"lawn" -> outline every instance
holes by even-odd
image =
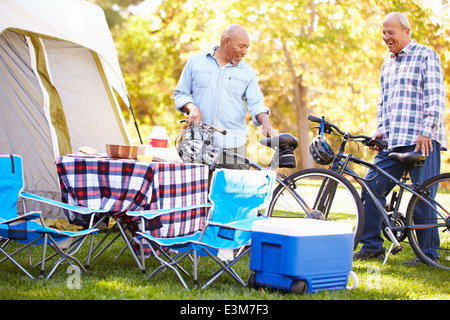
[[[113,257],[121,250],[123,242],[116,241],[114,245],[93,262],[87,274],[82,274],[77,278],[67,264],[62,264],[50,280],[41,279],[31,280],[18,270],[11,262],[7,261],[0,265],[0,299],[5,300],[151,300],[155,301],[166,300],[179,300],[174,311],[178,313],[180,300],[184,304],[188,300],[195,304],[194,300],[232,301],[237,300],[259,300],[259,304],[265,300],[278,301],[316,300],[450,300],[449,271],[424,266],[416,267],[404,266],[402,262],[413,258],[413,254],[409,246],[405,244],[405,250],[389,259],[386,265],[376,261],[355,261],[352,266],[359,279],[359,284],[356,289],[350,290],[324,291],[312,294],[298,295],[265,288],[252,289],[241,286],[225,273],[208,288],[185,290],[172,270],[166,270],[150,280],[145,279],[128,251],[117,259]],[[216,269],[210,258],[205,258],[200,262],[199,281],[206,281],[209,275]],[[245,279],[249,271],[249,258],[240,261],[235,270]],[[148,258],[146,264],[150,270],[158,265],[154,258]],[[40,255],[40,247],[33,249],[33,258],[38,260]],[[87,242],[77,254],[82,257],[86,254]],[[23,253],[19,260],[22,264],[27,265],[27,256]],[[32,273],[38,275],[38,268],[31,268]],[[185,266],[189,272],[191,264],[186,261]],[[187,279],[188,285],[193,283]]]

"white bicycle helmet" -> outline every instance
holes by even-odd
[[[202,163],[202,155],[204,143],[202,141],[198,140],[185,140],[181,141],[177,148],[178,149],[178,153],[180,157],[184,163]]]
[[[185,139],[178,144],[177,150],[180,157],[184,163],[202,163],[211,164],[217,155],[218,151],[211,146],[206,145],[203,141],[199,140],[195,140]]]

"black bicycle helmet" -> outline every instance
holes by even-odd
[[[318,136],[311,141],[310,146],[310,152],[311,156],[315,162],[322,165],[326,165],[331,163],[334,159],[335,158],[335,154],[331,147],[326,140]]]

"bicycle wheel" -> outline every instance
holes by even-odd
[[[311,169],[306,169],[295,173],[288,177],[291,187],[289,190],[280,184],[275,188],[272,199],[268,207],[268,216],[275,217],[295,217],[320,216],[327,220],[346,222],[353,224],[354,236],[354,247],[355,249],[361,237],[364,226],[364,214],[362,202],[355,188],[347,179],[335,172],[327,169],[315,168]],[[296,200],[291,192],[295,192],[304,200],[309,212],[306,212]]]
[[[412,196],[407,208],[406,221],[406,226],[411,227],[407,232],[410,244],[417,257],[427,264],[450,270],[450,218],[449,214],[450,206],[450,173],[443,173],[427,180],[420,186],[423,190],[427,190],[436,192],[435,200],[439,203],[437,213],[433,210],[423,201],[416,196]],[[438,255],[438,261],[435,260]]]

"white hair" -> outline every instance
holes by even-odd
[[[410,23],[406,15],[400,12],[390,12],[392,13],[388,13],[385,17],[385,19],[392,15],[394,15],[398,17],[400,23],[405,29],[409,29],[410,31],[410,35],[412,34],[411,27]]]

